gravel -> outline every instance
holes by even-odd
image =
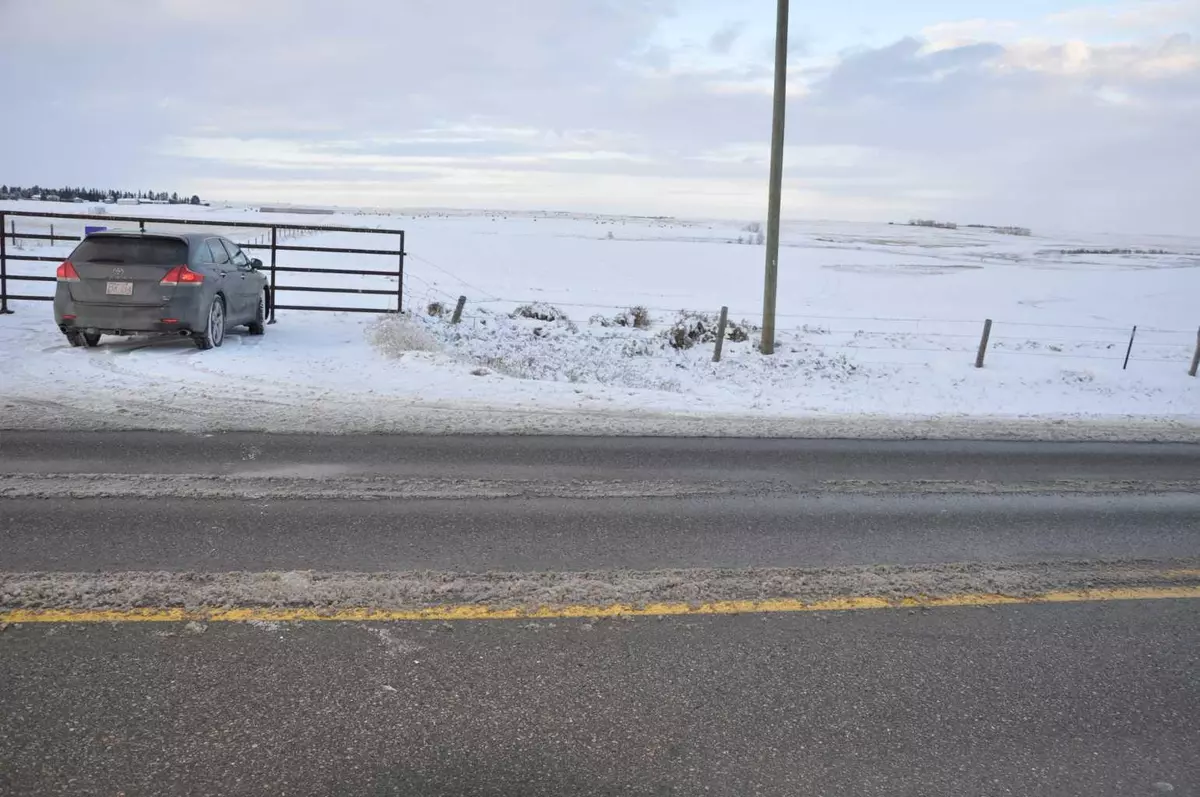
[[[0,473],[0,498],[156,498],[320,500],[540,498],[676,498],[819,494],[1033,495],[1044,494],[1200,493],[1200,480],[1139,481],[1135,480],[1046,480],[1034,482],[993,482],[978,480],[822,480],[796,486],[779,480],[733,481],[629,480],[542,480],[439,478],[405,478],[382,476],[304,477],[203,474],[63,473]]]
[[[88,609],[179,608],[190,610],[262,607],[277,608],[403,610],[462,604],[499,608],[528,608],[576,605],[642,605],[659,602],[698,604],[712,601],[790,599],[811,602],[842,597],[877,597],[889,600],[981,593],[1030,598],[1048,592],[1159,586],[1189,586],[1200,583],[1200,559],[1051,562],[1015,565],[967,563],[911,567],[885,566],[796,569],[775,568],[516,573],[424,572],[373,573],[296,571],[278,572],[111,572],[89,573],[49,572],[0,573],[0,609]]]

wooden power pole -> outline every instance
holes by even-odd
[[[777,0],[777,22],[776,29],[772,129],[766,245],[766,255],[762,328],[761,351],[765,356],[774,353],[779,241],[786,97],[789,0]]]

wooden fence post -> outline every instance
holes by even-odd
[[[1189,372],[1189,376],[1193,377],[1197,376],[1198,369],[1200,369],[1200,330],[1198,330],[1196,348],[1193,354]]]
[[[722,306],[720,312],[717,334],[713,357],[713,362],[719,362],[721,358],[724,338],[726,333],[728,309],[727,306]]]
[[[51,246],[55,246],[55,239],[54,226],[52,223],[50,226],[50,240]]]
[[[455,309],[452,316],[451,323],[456,325],[460,322],[466,299],[465,295],[460,295],[457,301]]]
[[[1137,325],[1134,325],[1132,330],[1123,365],[1123,370],[1126,370],[1128,365],[1134,341],[1136,335]]]
[[[975,368],[980,368],[984,367],[984,362],[992,325],[992,319],[985,319],[980,343],[975,363]]]

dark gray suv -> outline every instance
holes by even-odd
[[[200,350],[221,346],[228,327],[246,324],[251,335],[263,335],[271,299],[267,277],[259,271],[261,261],[247,257],[236,244],[213,234],[184,234],[100,232],[87,236],[58,268],[54,308],[56,322],[72,346],[98,346],[101,334],[155,333],[190,337]]]

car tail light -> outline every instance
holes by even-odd
[[[169,324],[174,324],[178,323],[178,319],[172,318],[163,318],[160,323]]]
[[[198,273],[189,269],[187,265],[180,265],[171,269],[163,278],[160,282],[160,285],[167,286],[175,286],[181,284],[195,284],[202,283],[204,279],[203,274]]]
[[[57,268],[57,280],[61,282],[79,282],[80,278],[73,264],[69,260],[64,262]]]
[[[71,314],[65,314],[62,316],[63,320],[75,320],[76,316]]]

